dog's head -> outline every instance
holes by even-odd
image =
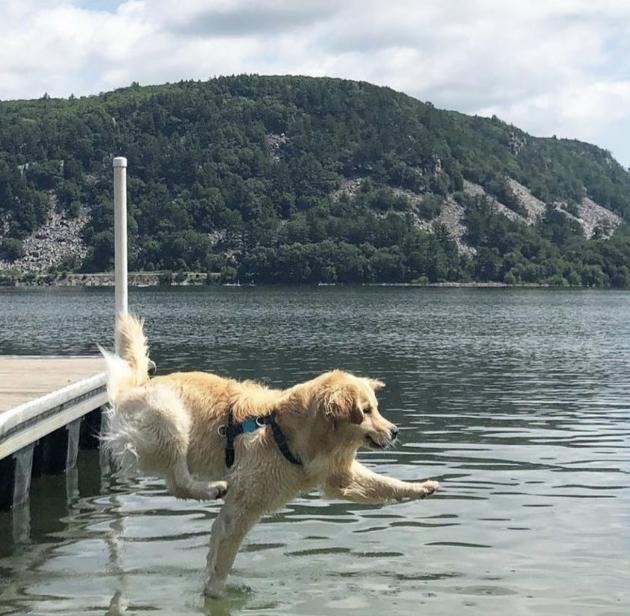
[[[315,391],[314,398],[317,413],[323,418],[330,428],[331,437],[343,447],[354,449],[365,447],[376,449],[383,449],[392,445],[398,435],[398,428],[380,414],[375,392],[383,388],[385,384],[375,379],[359,377],[340,371],[334,371],[323,376]]]

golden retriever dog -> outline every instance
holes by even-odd
[[[344,499],[359,503],[381,504],[424,498],[433,494],[439,487],[436,481],[406,482],[380,475],[363,466],[355,459],[358,448],[383,449],[393,445],[399,429],[380,414],[375,393],[384,386],[382,382],[336,370],[283,390],[271,389],[252,381],[242,382],[202,372],[181,372],[150,378],[148,350],[141,320],[124,314],[118,324],[119,357],[104,351],[109,371],[108,392],[111,404],[105,441],[113,456],[123,467],[130,458],[142,471],[163,476],[170,492],[176,497],[203,500],[224,498],[224,504],[213,524],[207,561],[206,596],[222,596],[225,582],[244,536],[263,515],[276,510],[301,493],[318,488],[325,497]]]

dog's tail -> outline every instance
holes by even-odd
[[[149,381],[149,371],[152,363],[148,355],[148,345],[143,330],[143,321],[130,314],[121,314],[118,319],[117,332],[119,343],[119,355],[112,354],[101,347],[98,347],[105,358],[109,375],[107,388],[110,401],[114,406],[126,392]]]
[[[104,450],[108,452],[111,460],[121,473],[125,474],[137,468],[138,456],[138,445],[142,443],[144,437],[142,426],[138,424],[138,418],[129,408],[129,400],[140,394],[138,388],[149,381],[149,369],[152,363],[148,356],[148,345],[143,330],[143,322],[135,316],[128,314],[120,314],[117,325],[117,338],[119,342],[119,355],[114,354],[98,346],[106,362],[108,375],[107,390],[110,405],[106,413],[100,436]]]

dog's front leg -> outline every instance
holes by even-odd
[[[242,541],[246,534],[260,517],[259,509],[251,507],[249,503],[240,502],[238,496],[231,491],[228,491],[228,496],[212,527],[210,542],[210,547],[207,559],[207,578],[204,590],[206,596],[217,598],[223,595],[225,582]]]
[[[431,495],[440,487],[437,481],[413,482],[406,482],[391,478],[375,473],[356,461],[347,471],[336,474],[329,478],[322,490],[327,497],[339,498],[359,503],[379,504],[424,498]]]

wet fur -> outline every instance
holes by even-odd
[[[382,382],[339,371],[327,372],[311,380],[283,390],[271,389],[252,381],[240,381],[200,372],[180,372],[149,379],[147,372],[150,360],[141,321],[130,315],[120,317],[118,329],[121,358],[103,350],[109,369],[108,391],[112,407],[105,441],[114,458],[123,466],[136,464],[142,471],[163,476],[171,493],[177,497],[203,500],[225,497],[225,502],[213,525],[207,564],[206,595],[220,596],[242,539],[260,517],[281,507],[300,493],[317,488],[326,496],[364,503],[382,503],[424,498],[439,488],[437,482],[404,482],[374,473],[355,460],[356,452],[362,446],[384,448],[392,444],[397,432],[396,427],[380,415],[375,392],[384,386]],[[292,465],[280,453],[268,427],[237,437],[235,444],[235,465],[228,470],[225,465],[224,438],[217,432],[224,423],[230,405],[237,420],[274,412],[293,453],[303,461],[303,466]]]

